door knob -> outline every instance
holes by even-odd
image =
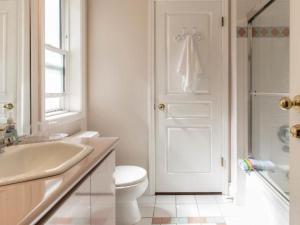
[[[165,111],[166,107],[166,105],[164,104],[160,104],[159,103],[158,108],[160,111]]]
[[[284,110],[291,110],[289,109],[293,108],[298,112],[300,112],[300,95],[298,95],[292,100],[288,97],[284,97],[281,99],[279,104],[281,109]]]
[[[12,103],[8,103],[4,105],[3,108],[9,110],[10,110],[14,109],[14,105]]]
[[[293,137],[300,139],[300,124],[296,124],[298,125],[294,125],[290,130],[291,133]]]

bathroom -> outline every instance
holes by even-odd
[[[300,51],[300,0],[49,0],[0,0],[0,96],[0,225],[63,225],[150,225],[154,224],[237,225],[300,225],[300,176],[299,169],[300,151],[300,92],[299,65]]]

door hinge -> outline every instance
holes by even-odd
[[[156,104],[154,104],[153,107],[154,110],[156,110]]]
[[[221,26],[224,27],[225,25],[225,17],[222,17],[221,20]]]
[[[224,167],[225,165],[225,161],[223,157],[221,157],[221,166]]]

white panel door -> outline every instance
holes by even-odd
[[[17,26],[17,2],[14,0],[0,0],[0,123],[4,116],[3,104],[10,103],[16,104],[16,92],[17,85],[16,83],[18,59],[17,48],[17,39],[18,35]]]
[[[297,95],[300,95],[300,31],[300,0],[291,0],[291,11],[290,42],[291,61],[290,82],[290,90],[291,98]],[[290,191],[290,225],[300,225],[300,163],[300,139],[295,138],[291,138],[290,149],[290,185],[289,183]],[[294,110],[290,110],[290,127],[300,124],[300,113]]]
[[[223,142],[223,123],[222,100],[227,94],[222,85],[228,75],[222,72],[222,27],[221,23],[222,13],[222,1],[156,1],[155,8],[156,21],[155,25],[156,71],[156,153],[156,192],[222,192],[224,171],[221,164]],[[198,78],[193,80],[193,92],[185,92],[182,86],[182,76],[178,74],[177,69],[186,41],[185,37],[180,38],[179,34],[195,34],[200,38],[195,41],[203,73]],[[164,104],[166,109],[158,108],[159,104]]]

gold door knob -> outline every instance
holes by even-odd
[[[279,104],[281,109],[284,110],[291,110],[289,109],[293,108],[297,111],[300,112],[300,95],[296,96],[292,101],[289,97],[284,97],[281,99]]]
[[[4,105],[3,108],[9,110],[10,110],[14,109],[14,105],[12,103],[8,103]]]
[[[298,125],[294,125],[290,130],[291,133],[293,137],[300,139],[300,124],[296,124]]]
[[[165,111],[166,107],[166,105],[164,104],[160,104],[159,103],[158,108],[160,111]]]

